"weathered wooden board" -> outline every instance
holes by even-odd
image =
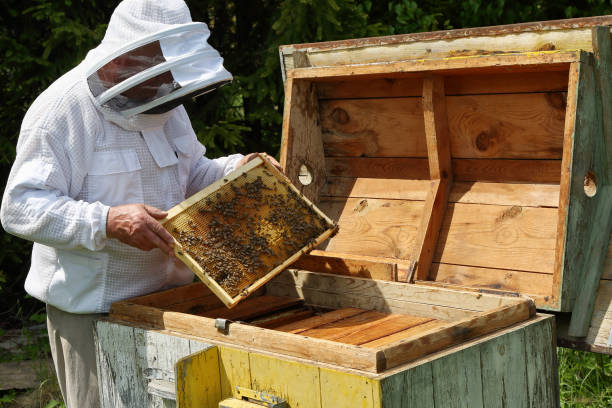
[[[512,73],[480,75],[454,75],[445,77],[446,95],[498,94],[507,93],[554,92],[567,91],[567,71],[550,71],[548,72]],[[422,77],[414,78],[400,78],[365,80],[351,80],[320,82],[316,85],[320,99],[344,99],[365,98],[416,97],[422,95]]]
[[[590,27],[597,25],[610,25],[612,19],[608,16],[532,23],[525,23],[502,26],[473,28],[425,33],[419,33],[361,39],[309,44],[285,45],[281,47],[281,65],[283,69],[283,78],[287,78],[287,71],[299,66],[322,66],[356,64],[409,60],[428,58],[435,59],[464,55],[483,55],[504,52],[514,52],[535,51],[545,49],[569,50],[582,49],[590,51],[593,47],[590,36]]]
[[[452,96],[447,97],[449,127],[452,156],[458,158],[481,158],[560,159],[563,145],[563,131],[565,116],[565,101],[563,93],[534,93],[530,94],[511,94]],[[321,101],[321,123],[325,156],[408,157],[427,157],[427,151],[421,98],[385,98],[381,99],[365,99]]]
[[[386,263],[382,262],[378,259],[361,259],[359,255],[347,256],[343,254],[333,253],[328,253],[321,251],[326,256],[308,255],[304,255],[297,261],[293,265],[294,268],[307,270],[315,272],[329,273],[391,281],[395,280],[396,266],[392,263]]]
[[[321,131],[319,124],[319,109],[316,91],[313,84],[301,81],[289,81],[286,86],[280,159],[280,163],[286,175],[293,183],[310,201],[317,203],[320,190],[325,182],[325,172]],[[307,184],[301,183],[299,179],[300,170],[304,165],[311,176],[311,182]]]
[[[433,263],[430,276],[433,281],[460,286],[464,288],[468,287],[498,290],[509,292],[521,293],[530,297],[534,300],[539,308],[547,307],[552,299],[552,288],[553,278],[552,274],[489,268],[470,267],[459,265]]]
[[[557,210],[553,208],[544,208],[467,204],[449,204],[440,235],[434,261],[443,263],[546,273],[553,274],[554,267],[557,221]]]
[[[406,259],[410,255],[418,226],[421,221],[423,206],[422,202],[414,201],[385,200],[375,199],[363,199],[323,198],[320,203],[320,208],[332,219],[342,226],[337,234],[320,247],[330,251],[352,254],[361,254],[366,253],[371,256],[379,256]]]

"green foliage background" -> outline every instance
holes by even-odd
[[[278,53],[278,45],[445,29],[608,14],[612,13],[612,0],[513,0],[441,0],[434,2],[406,0],[377,1],[361,0],[261,0],[257,1],[187,0],[194,20],[207,22],[213,31],[209,42],[224,55],[227,68],[235,75],[235,82],[209,97],[198,99],[187,106],[199,139],[207,146],[209,155],[214,156],[236,152],[265,151],[275,154],[279,148],[282,117],[283,93]],[[2,103],[0,110],[0,182],[4,187],[14,156],[20,123],[29,105],[51,82],[75,65],[100,41],[116,2],[100,0],[4,0],[0,13],[0,99]],[[29,262],[30,244],[0,231],[0,328],[12,326],[35,314],[41,305],[25,296],[22,288]]]
[[[278,51],[279,45],[457,28],[612,14],[612,0],[442,0],[434,1],[393,0],[387,1],[353,0],[187,0],[194,20],[208,23],[212,32],[210,42],[225,57],[225,66],[235,75],[235,81],[214,94],[189,103],[187,107],[197,134],[211,157],[236,152],[266,151],[275,155],[279,150],[283,105],[283,94]],[[4,186],[13,160],[21,121],[30,104],[51,82],[75,65],[101,40],[108,20],[117,2],[101,0],[3,0],[0,10],[0,132],[0,185]],[[0,330],[38,322],[44,317],[42,304],[24,295],[23,284],[29,264],[30,243],[11,236],[0,230]],[[572,385],[578,381],[583,388],[594,386],[598,406],[612,404],[610,392],[610,359],[584,356],[571,350],[560,353],[562,393],[581,405],[579,397],[583,392]]]

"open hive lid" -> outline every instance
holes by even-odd
[[[612,152],[604,142],[604,119],[610,115],[610,103],[602,103],[599,89],[609,87],[610,27],[591,27],[612,22],[611,16],[597,18],[323,43],[281,46],[286,95],[281,162],[289,178],[339,226],[339,233],[293,265],[305,270],[417,284],[530,296],[540,309],[581,313],[588,321],[588,296],[582,287],[601,273],[610,234],[611,191],[605,184]]]
[[[260,155],[256,158],[168,211],[168,216],[160,222],[175,238],[175,254],[182,261],[213,291],[226,306],[232,307],[252,293],[294,261],[300,256],[331,235],[335,228],[334,223],[301,194],[276,168]]]

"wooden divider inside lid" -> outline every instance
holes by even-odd
[[[291,83],[315,83],[320,126],[315,143],[323,153],[325,179],[319,195],[321,209],[339,223],[340,231],[300,264],[316,271],[385,279],[410,280],[411,273],[416,272],[417,283],[424,280],[442,284],[532,294],[540,307],[556,309],[558,305],[552,282],[560,274],[554,263],[557,232],[567,91],[570,64],[580,57],[575,53],[534,53],[536,54],[446,60],[436,66],[431,60],[419,64],[403,63],[297,69],[289,75]],[[286,118],[285,129],[291,128],[294,135],[300,131]],[[292,156],[285,149],[284,162],[291,162]],[[382,266],[374,266],[377,258]]]

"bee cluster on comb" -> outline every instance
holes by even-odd
[[[331,221],[316,209],[293,188],[286,179],[269,169],[261,159],[261,164],[239,174],[226,177],[218,188],[186,207],[163,223],[179,244],[183,253],[178,255],[188,255],[200,268],[194,271],[198,276],[202,273],[216,282],[230,297],[234,298],[256,281],[265,276],[293,256],[311,248],[322,240],[321,235],[335,227]]]

